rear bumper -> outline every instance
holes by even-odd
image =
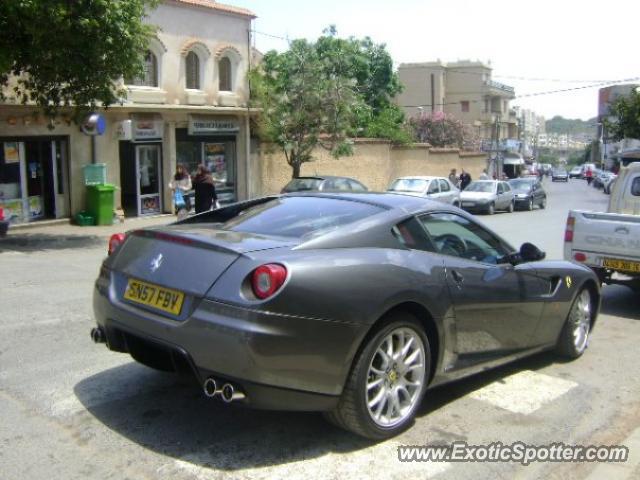
[[[291,410],[328,410],[335,406],[340,395],[354,355],[367,327],[362,325],[278,315],[202,300],[185,321],[179,322],[137,308],[114,299],[109,287],[98,282],[94,291],[93,307],[97,323],[106,333],[107,345],[111,350],[129,353],[139,362],[161,370],[192,373],[200,386],[211,375],[218,381],[230,381],[246,394],[246,404],[256,408]]]

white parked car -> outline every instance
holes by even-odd
[[[449,181],[448,178],[431,176],[412,176],[410,177],[402,177],[398,178],[392,182],[387,191],[390,192],[423,197],[460,207],[460,190]]]
[[[509,184],[505,181],[491,180],[478,180],[470,183],[460,195],[461,207],[466,210],[475,211],[482,211],[491,215],[497,210],[505,210],[509,212],[513,212],[515,204],[514,194]]]

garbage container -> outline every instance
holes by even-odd
[[[114,196],[115,186],[110,184],[102,184],[100,185],[93,185],[87,186],[87,212],[95,218],[95,225],[110,225],[113,223],[114,205]]]

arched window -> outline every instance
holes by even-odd
[[[144,58],[143,74],[137,77],[126,79],[125,83],[129,85],[142,86],[158,87],[158,63],[156,55],[150,51],[147,51]]]
[[[219,91],[232,91],[232,69],[231,62],[229,58],[225,56],[220,59],[218,63],[219,77]]]
[[[186,57],[186,89],[200,89],[200,64],[199,59],[196,53],[190,50]]]

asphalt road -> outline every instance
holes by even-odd
[[[640,478],[640,380],[636,372],[639,363],[640,315],[637,296],[623,287],[605,287],[602,315],[585,356],[574,362],[563,362],[551,354],[544,354],[428,392],[414,426],[399,437],[375,445],[327,425],[319,414],[251,411],[204,398],[199,387],[168,374],[155,372],[90,341],[92,285],[105,249],[102,238],[88,236],[33,245],[23,241],[0,243],[0,479],[119,479],[316,478],[577,478]],[[538,463],[526,466],[508,463],[399,463],[397,446],[448,444],[457,440],[478,444],[523,442],[538,445],[560,442],[567,444],[627,444],[632,450],[628,464],[574,464]],[[548,208],[531,212],[501,213],[480,218],[516,246],[529,240],[548,252],[548,258],[561,258],[564,224],[568,208],[604,210],[608,197],[576,180],[566,184],[546,182],[549,195]]]

